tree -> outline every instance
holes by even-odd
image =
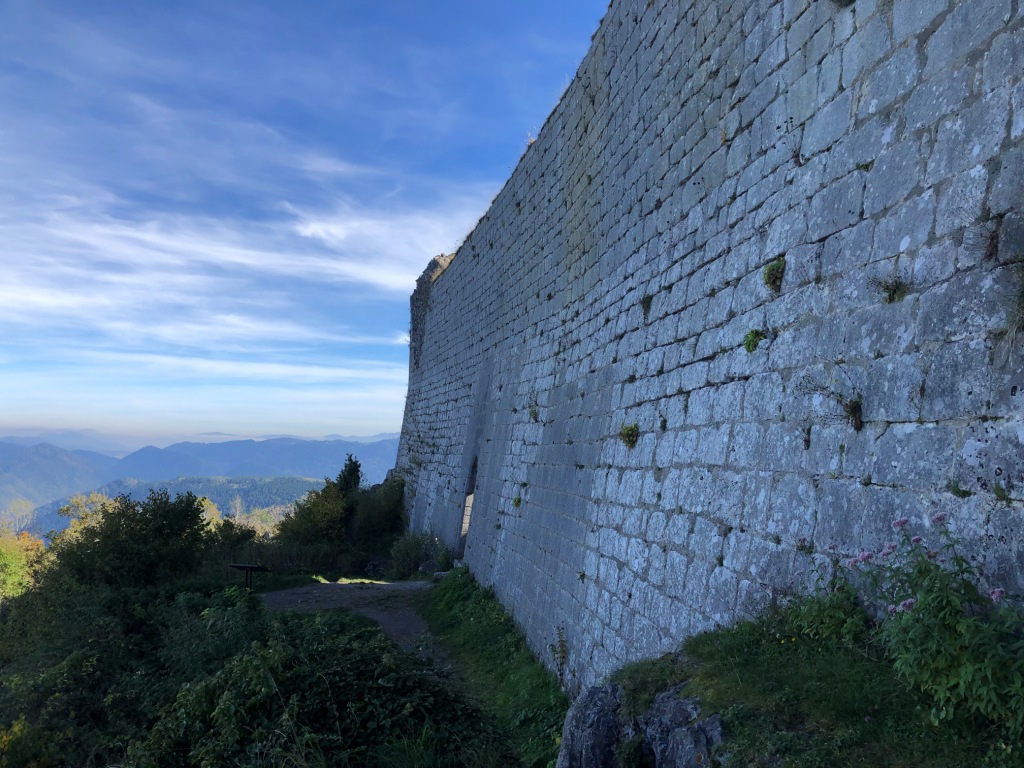
[[[23,531],[19,533],[0,528],[0,600],[15,596],[25,591],[32,583],[31,566],[44,549],[43,541]]]
[[[216,503],[204,495],[199,500],[203,508],[203,517],[207,524],[212,528],[217,528],[223,520],[223,516]]]
[[[65,571],[82,583],[102,583],[119,586],[146,586],[155,584],[164,578],[187,574],[197,566],[203,556],[208,530],[202,501],[191,493],[179,494],[172,500],[166,490],[152,490],[147,499],[140,502],[123,495],[90,510],[87,503],[78,507],[71,528],[55,537],[51,547],[55,567]]]
[[[0,523],[10,530],[16,532],[26,529],[31,523],[35,515],[35,508],[31,501],[24,499],[14,499],[8,503],[5,510],[0,513]]]
[[[336,481],[339,491],[342,496],[347,496],[356,491],[361,487],[363,479],[360,462],[351,454],[347,454],[347,458],[345,464]]]

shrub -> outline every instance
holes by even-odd
[[[183,687],[163,711],[148,735],[130,745],[127,763],[148,768],[225,765],[379,765],[384,760],[414,749],[414,742],[426,732],[446,747],[440,766],[480,765],[479,754],[488,753],[504,764],[508,751],[476,710],[454,696],[435,676],[425,674],[413,657],[401,653],[376,629],[344,613],[332,612],[308,616],[290,613],[274,619],[268,638],[233,656],[215,671]]]
[[[884,604],[886,613],[878,634],[891,654],[898,674],[933,700],[932,719],[936,723],[967,715],[979,716],[1004,730],[1013,741],[1019,738],[1024,730],[1024,626],[1019,613],[1001,602],[1004,591],[997,589],[984,596],[977,586],[977,573],[969,561],[958,551],[959,541],[950,533],[944,512],[931,517],[939,531],[940,545],[935,549],[927,549],[921,536],[910,536],[907,517],[893,522],[900,538],[876,555],[866,552],[848,564],[867,573],[876,597]]]
[[[835,640],[850,648],[864,643],[868,633],[868,617],[858,598],[857,590],[840,570],[833,577],[819,587],[818,591],[811,595],[795,598],[788,606],[788,618],[792,627],[807,637],[819,641]]]
[[[443,571],[450,570],[454,562],[451,550],[437,537],[429,533],[410,533],[405,534],[395,542],[390,551],[391,559],[387,575],[392,579],[407,579],[419,572],[421,566],[432,564],[431,570]]]
[[[165,579],[192,573],[204,556],[208,531],[202,501],[191,493],[179,494],[172,500],[166,490],[152,490],[145,501],[135,501],[123,495],[74,520],[72,526],[55,537],[51,547],[51,563],[81,583],[139,587],[153,585]]]
[[[359,491],[354,497],[354,513],[352,523],[352,541],[358,548],[372,550],[381,542],[386,542],[403,531],[407,523],[404,507],[404,483],[399,477],[387,481],[371,489]]]
[[[977,587],[978,575],[969,561],[958,551],[959,542],[948,529],[944,512],[931,517],[932,525],[938,529],[939,545],[933,549],[926,546],[923,537],[911,535],[906,517],[892,522],[899,538],[878,552],[863,552],[845,564],[863,580],[865,602],[879,606],[882,614],[874,633],[892,659],[896,673],[930,700],[932,723],[984,721],[1002,732],[1010,743],[1015,743],[1024,732],[1024,623],[1019,612],[1002,603],[1003,590],[997,588],[986,595]],[[851,614],[852,587],[841,573],[833,597],[817,597],[813,614],[805,611],[801,626],[821,636],[850,637],[851,622],[840,617]]]
[[[0,600],[12,597],[22,593],[32,585],[31,566],[43,551],[43,541],[24,532],[16,534],[8,530],[0,529]]]

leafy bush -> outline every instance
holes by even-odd
[[[421,566],[432,564],[431,570],[442,571],[450,570],[454,563],[452,552],[439,538],[429,533],[406,533],[393,544],[390,553],[389,579],[406,579],[416,574]]]
[[[324,488],[318,491],[311,491],[301,500],[296,502],[294,510],[283,518],[278,526],[277,537],[284,544],[312,545],[326,543],[336,544],[346,540],[349,517],[354,509],[354,503],[348,495],[342,492],[340,482],[326,478]]]
[[[344,468],[335,480],[326,479],[322,490],[309,492],[278,524],[276,542],[284,548],[299,548],[304,552],[303,563],[306,567],[336,569],[348,574],[361,575],[369,562],[386,555],[394,541],[405,527],[404,498],[402,479],[392,479],[371,488],[360,488],[361,473],[358,462],[350,455]]]
[[[0,529],[0,600],[20,594],[32,585],[31,565],[43,552],[43,542],[25,532],[15,533],[5,529]]]
[[[355,512],[352,524],[352,538],[357,547],[366,550],[373,550],[379,547],[381,542],[389,541],[402,532],[407,522],[404,509],[404,483],[399,477],[385,482],[371,489],[360,491],[355,498]]]
[[[199,508],[188,496],[171,501],[159,494],[138,506],[121,499],[85,511],[49,555],[34,587],[0,606],[0,766],[81,766],[320,765],[324,766],[428,764],[471,768],[516,762],[504,741],[484,717],[364,621],[342,614],[269,616],[258,598],[237,586],[207,592],[181,567],[192,559],[173,549],[164,533],[176,528],[152,524],[172,507],[194,516]],[[130,571],[117,578],[105,558],[121,543],[147,564],[160,552],[169,554],[174,565],[153,582],[149,570]],[[183,526],[196,558],[215,552],[206,538],[187,535],[194,526]],[[126,540],[130,529],[151,534],[143,543]]]
[[[233,657],[215,673],[182,688],[172,704],[162,713],[148,736],[129,749],[129,763],[149,768],[220,765],[288,765],[310,760],[321,765],[378,764],[377,754],[393,755],[398,747],[431,732],[447,749],[447,766],[476,765],[480,754],[506,758],[505,748],[471,708],[451,694],[435,677],[425,674],[416,659],[401,652],[377,630],[361,620],[339,613],[323,613],[312,616],[286,614],[274,620],[270,638]]]
[[[1024,732],[1024,622],[1018,612],[1002,603],[1003,590],[995,589],[985,596],[977,586],[978,574],[969,561],[957,551],[959,543],[947,526],[944,512],[931,517],[931,524],[938,529],[940,545],[929,550],[921,536],[911,536],[906,517],[892,522],[900,538],[877,553],[866,552],[848,562],[848,567],[865,573],[871,592],[869,597],[884,606],[886,613],[877,633],[894,660],[895,670],[913,686],[925,693],[932,701],[932,720],[937,723],[967,716],[979,717],[1003,730],[1008,739],[1016,742]]]
[[[868,617],[860,603],[857,591],[840,570],[831,578],[819,584],[818,589],[814,594],[793,599],[788,606],[788,621],[794,629],[806,637],[818,641],[837,641],[848,647],[860,646],[866,641],[869,627]]]
[[[47,562],[67,572],[70,577],[82,583],[101,583],[113,586],[149,586],[163,580],[192,572],[203,558],[207,532],[203,503],[191,493],[179,495],[172,500],[166,490],[152,490],[145,501],[135,501],[126,496],[121,496],[73,519],[71,527],[54,537]]]

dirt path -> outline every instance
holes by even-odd
[[[405,651],[412,652],[433,663],[440,675],[447,675],[452,673],[451,662],[430,633],[427,624],[414,609],[412,602],[416,596],[433,586],[433,582],[423,581],[389,582],[324,583],[265,593],[261,597],[269,610],[310,612],[340,608],[363,616],[379,624],[384,633]]]

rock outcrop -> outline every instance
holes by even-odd
[[[713,750],[724,742],[724,733],[720,716],[715,714],[702,720],[699,700],[695,697],[682,697],[686,686],[685,681],[659,693],[650,708],[636,719],[623,718],[620,705],[622,687],[612,684],[588,689],[574,702],[566,718],[557,768],[626,768],[626,765],[647,768],[706,768],[712,764]]]

